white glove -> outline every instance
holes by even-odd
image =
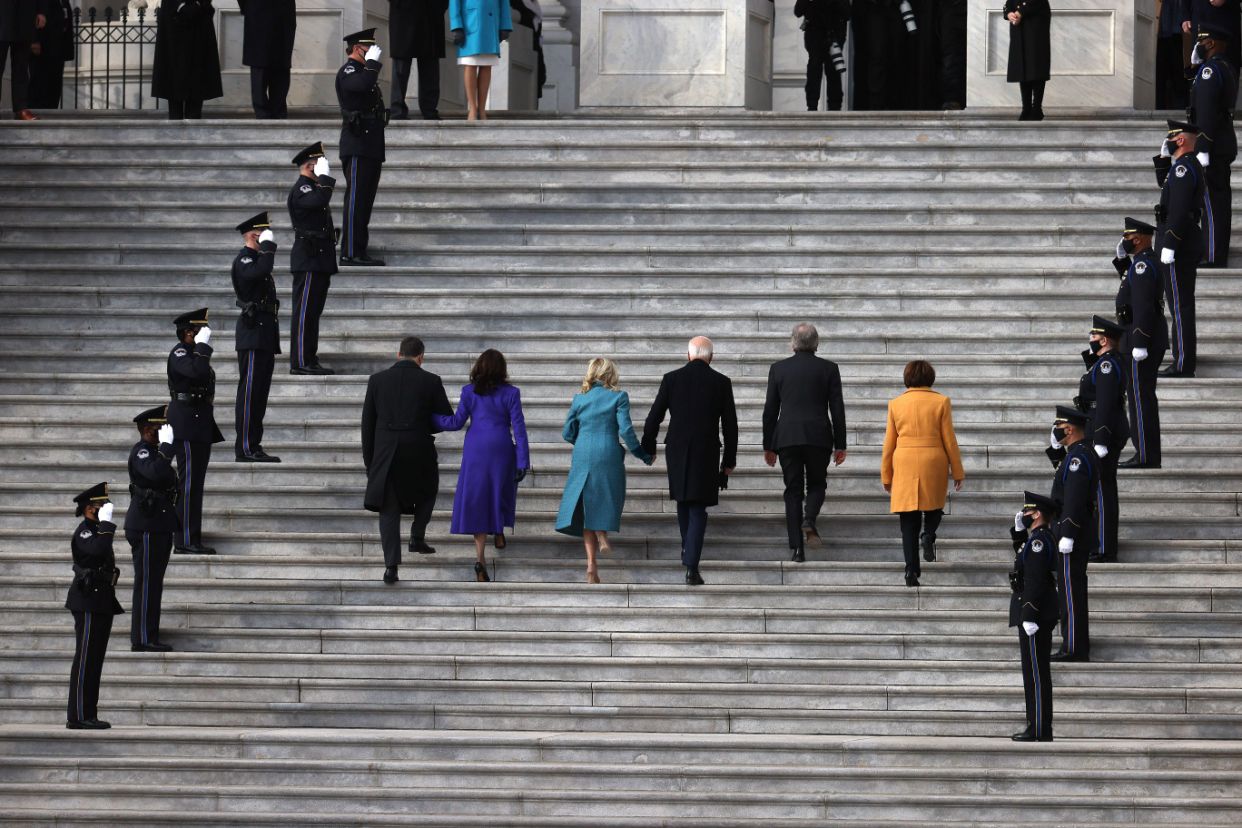
[[[269,242],[274,242],[274,234],[270,228],[267,228],[262,231],[259,237],[260,243]]]
[[[1202,168],[1207,168],[1210,163],[1210,158],[1209,153],[1205,152],[1198,152],[1196,156]]]
[[[1166,247],[1162,249],[1160,257],[1161,264],[1170,265],[1174,263],[1176,254],[1175,250]]]
[[[1050,447],[1055,449],[1060,447],[1060,443],[1055,435],[1056,427],[1054,426],[1050,435]]]
[[[166,423],[159,428],[157,437],[159,444],[163,445],[165,444],[172,445],[174,438],[174,431],[172,425]]]
[[[1058,544],[1058,551],[1063,555],[1067,555],[1072,552],[1074,545],[1074,540],[1070,538],[1062,538]]]
[[[1204,62],[1204,58],[1202,52],[1201,44],[1196,44],[1192,51],[1190,58],[1191,65],[1196,66],[1200,65]]]
[[[1115,250],[1117,258],[1124,258],[1128,256],[1128,255],[1124,249],[1124,244],[1125,240],[1123,239],[1119,241]]]
[[[1163,158],[1168,158],[1172,156],[1168,148],[1168,144],[1167,140],[1162,140],[1160,146],[1159,152],[1159,156]]]
[[[382,51],[378,45],[372,45],[365,54],[365,59],[368,61],[379,61],[382,53]]]
[[[1094,450],[1100,459],[1104,459],[1108,454],[1109,450],[1106,446],[1102,445],[1095,445]]]
[[[1133,358],[1135,362],[1142,362],[1149,357],[1148,349],[1140,347],[1135,347],[1132,352]]]
[[[99,522],[111,522],[114,510],[114,504],[109,502],[100,507],[98,514],[98,518]]]
[[[1022,622],[1022,628],[1026,633],[1029,638],[1035,636],[1038,631],[1038,625],[1034,622],[1028,622]]]
[[[1017,532],[1022,532],[1026,530],[1022,520],[1023,516],[1023,510],[1018,510],[1015,515],[1014,524],[1014,530]]]
[[[315,163],[313,170],[317,177],[329,175],[330,166],[326,158],[321,156]]]
[[[199,331],[193,338],[194,343],[199,344],[209,345],[212,333],[210,328],[205,326],[199,330]]]

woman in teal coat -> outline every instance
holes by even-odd
[[[492,67],[499,64],[500,43],[508,39],[512,29],[512,14],[508,0],[449,0],[450,25],[458,51],[458,62],[463,69],[468,108],[468,120],[486,119],[486,107],[491,78]]]
[[[599,583],[596,561],[597,552],[610,550],[606,533],[619,531],[626,490],[623,441],[631,453],[649,466],[655,459],[642,448],[631,421],[628,394],[619,389],[619,378],[615,364],[605,358],[595,358],[589,364],[582,386],[582,392],[573,398],[563,429],[563,438],[574,446],[570,470],[557,517],[556,531],[583,538],[587,557],[587,582]]]

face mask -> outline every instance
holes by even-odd
[[[1102,344],[1099,340],[1094,340],[1089,343],[1089,347],[1090,351],[1094,354],[1098,354],[1102,348]]]
[[[1171,140],[1166,142],[1166,148],[1170,156],[1175,156],[1179,149],[1179,145]]]
[[[1024,528],[1030,529],[1034,522],[1034,516],[1030,514],[1023,514],[1021,518],[1021,522]]]
[[[1065,429],[1060,427],[1054,428],[1052,433],[1054,438],[1060,443],[1064,442],[1066,437],[1066,433]]]
[[[1128,255],[1133,254],[1135,247],[1135,243],[1133,239],[1123,239],[1121,242],[1121,249]]]

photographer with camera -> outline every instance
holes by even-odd
[[[173,427],[167,423],[166,406],[161,405],[143,412],[134,418],[140,438],[131,449],[128,461],[130,504],[124,524],[125,536],[131,547],[134,570],[131,635],[131,650],[138,652],[166,652],[173,648],[160,642],[159,627],[164,575],[170,558],[174,533],[180,527],[175,507],[177,495],[177,475],[172,463],[175,456]]]
[[[65,606],[74,616],[76,648],[71,670],[66,725],[68,729],[108,729],[110,724],[97,718],[97,703],[102,669],[114,616],[125,612],[116,599],[115,588],[119,575],[112,548],[116,525],[112,522],[113,508],[105,481],[75,496],[75,515],[82,518],[71,540],[74,579],[70,587]]]
[[[235,343],[239,364],[239,379],[235,408],[236,439],[235,454],[237,462],[279,462],[279,458],[265,453],[261,446],[263,426],[274,367],[274,356],[280,352],[278,318],[279,302],[272,273],[276,245],[267,212],[263,212],[239,224],[236,229],[242,236],[245,244],[232,263],[232,283],[241,312],[236,325]]]
[[[817,111],[821,93],[821,78],[826,82],[828,111],[841,111],[843,102],[842,76],[847,71],[843,52],[850,16],[850,0],[796,0],[794,15],[803,19],[804,44],[808,55],[806,89],[807,111]]]

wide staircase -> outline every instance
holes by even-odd
[[[1164,470],[1122,473],[1122,563],[1091,566],[1092,663],[1054,666],[1056,742],[1021,746],[1007,738],[1024,724],[1015,632],[1007,627],[1010,522],[1024,488],[1047,489],[1052,471],[1043,454],[1053,406],[1074,396],[1091,313],[1111,313],[1116,277],[1109,263],[1124,215],[1148,216],[1157,194],[1149,159],[1162,131],[1156,117],[1018,124],[959,114],[945,118],[662,117],[393,125],[372,232],[388,268],[348,270],[333,278],[320,352],[337,376],[292,378],[279,360],[264,443],[282,465],[232,463],[234,224],[263,208],[273,211],[287,350],[290,156],[312,140],[336,141],[332,122],[89,120],[0,125],[0,822],[17,825],[685,826],[983,824],[1233,826],[1242,822],[1242,325],[1240,270],[1201,271],[1198,292],[1202,360],[1198,379],[1160,383]],[[127,615],[116,619],[99,712],[115,726],[98,734],[63,729],[73,624],[65,608],[74,493],[107,478],[122,513],[133,414],[167,399],[164,368],[177,313],[211,306],[222,431],[207,481],[205,536],[217,557],[174,556],[167,575],[163,626],[172,654],[130,653]],[[500,347],[524,396],[535,473],[520,488],[518,525],[503,553],[488,552],[494,583],[473,582],[473,545],[447,533],[461,435],[441,436],[442,492],[430,539],[439,554],[408,557],[396,586],[384,586],[375,515],[363,511],[358,419],[367,375],[390,364],[402,335],[420,334],[453,399],[480,349]],[[559,437],[564,413],[590,356],[616,357],[640,427],[663,372],[677,367],[692,334],[715,339],[718,367],[733,378],[742,426],[738,469],[710,520],[702,588],[685,587],[663,460],[648,469],[630,458],[626,515],[597,587],[585,583],[581,545],[552,531],[571,449]],[[844,377],[851,454],[830,476],[821,547],[795,565],[784,548],[779,474],[763,465],[759,426],[767,366],[786,355],[791,325],[811,320]],[[925,565],[921,589],[903,586],[898,531],[878,476],[887,400],[900,392],[904,363],[928,357],[953,406],[968,481],[950,500],[936,563]],[[130,607],[128,546],[117,537],[121,603]]]

